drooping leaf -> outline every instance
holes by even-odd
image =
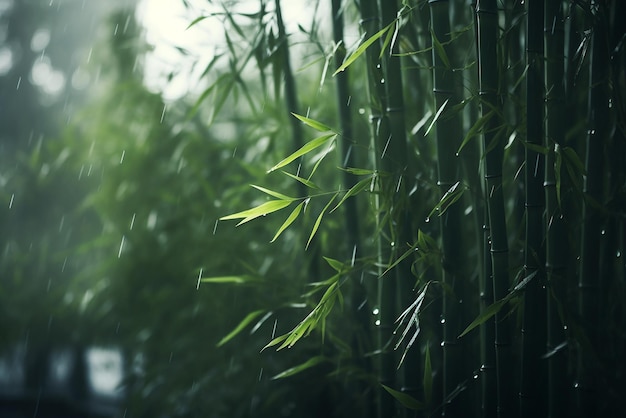
[[[321,223],[321,221],[325,213],[335,199],[337,195],[336,193],[330,200],[320,213],[317,218],[315,222],[307,242],[305,249],[307,249],[316,233]]]
[[[438,40],[433,30],[431,28],[431,31],[433,46],[437,55],[441,60],[446,68],[449,69],[451,68],[451,64],[444,47],[442,43]]]
[[[200,16],[195,19],[187,26],[185,30],[187,30],[194,26],[200,22],[212,16],[210,16],[202,15],[204,16]]]
[[[480,117],[472,126],[468,131],[463,140],[456,153],[460,153],[467,143],[474,137],[480,134],[484,126],[494,115],[496,111],[492,110]]]
[[[365,189],[371,184],[372,180],[371,178],[366,178],[358,182],[347,191],[342,198],[337,204],[330,212],[331,213],[341,206],[348,198],[355,195]]]
[[[330,141],[335,139],[337,134],[333,133],[328,133],[330,134],[323,135],[310,141],[293,153],[268,170],[269,173],[283,167],[295,160],[301,156],[306,154],[311,151],[325,144]]]
[[[303,184],[307,187],[313,189],[320,190],[320,187],[318,186],[313,182],[308,179],[303,178],[293,174],[283,171],[281,172],[288,176]]]
[[[435,207],[431,211],[428,216],[429,218],[438,211],[439,217],[443,215],[447,209],[449,207],[457,201],[458,201],[465,191],[467,189],[464,187],[459,187],[461,182],[455,182],[446,192]]]
[[[441,115],[445,109],[445,108],[449,101],[447,98],[437,111],[425,133],[424,132],[424,136],[428,136],[432,128]]]
[[[271,378],[273,380],[289,377],[308,369],[318,365],[319,364],[327,361],[326,357],[322,356],[317,356],[311,358],[305,362],[299,365],[290,368],[276,375]]]
[[[388,32],[395,23],[395,21],[390,24],[373,35],[364,42],[349,56],[346,59],[343,63],[333,74],[334,76],[343,71],[365,52],[367,48]]]
[[[308,126],[319,131],[323,132],[332,131],[332,128],[320,122],[306,117],[292,112],[291,114]]]
[[[226,220],[239,219],[244,218],[236,225],[238,226],[249,221],[268,214],[285,208],[291,204],[293,200],[270,200],[256,207],[220,218],[220,220]]]
[[[260,186],[255,185],[251,185],[251,187],[252,187],[267,194],[282,200],[289,200],[293,201],[297,199],[286,195],[280,193]]]
[[[293,223],[300,213],[305,203],[304,201],[303,201],[294,208],[294,209],[285,221],[277,231],[271,242],[274,242],[282,233],[285,230]]]
[[[266,312],[265,310],[258,310],[249,313],[230,333],[225,336],[217,343],[217,348],[222,346],[232,339],[237,335],[254,320],[262,314]]]
[[[406,408],[413,410],[424,410],[426,407],[424,403],[418,400],[407,394],[393,389],[386,385],[382,384],[383,388],[390,394]]]
[[[335,270],[338,272],[340,272],[342,271],[344,267],[344,263],[341,262],[337,260],[327,257],[323,256],[324,260]]]

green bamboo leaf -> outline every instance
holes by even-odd
[[[404,253],[383,271],[383,272],[380,277],[382,277],[403,261],[405,259],[415,252],[416,249],[418,244],[414,244]]]
[[[426,131],[424,135],[424,136],[428,136],[429,133],[445,109],[445,108],[449,101],[447,98],[437,111],[434,117]]]
[[[548,151],[549,151],[548,148],[544,147],[544,146],[528,142],[524,141],[523,144],[524,146],[532,151],[545,155],[547,155]]]
[[[496,112],[492,109],[477,120],[473,125],[468,131],[463,140],[457,152],[459,154],[464,147],[469,141],[469,140],[478,135],[482,130],[485,124],[492,118],[495,113]]]
[[[395,22],[393,22],[373,35],[357,48],[344,62],[333,74],[334,76],[343,71],[365,52],[367,48],[375,42],[386,33],[387,33]]]
[[[413,410],[423,410],[426,408],[425,404],[407,394],[393,389],[383,384],[382,383],[383,388],[390,394],[406,408]]]
[[[344,267],[344,263],[341,262],[335,259],[329,258],[331,257],[326,257],[324,256],[325,261],[335,270],[338,272],[340,272],[342,271]]]
[[[331,204],[335,199],[337,195],[336,193],[330,200],[320,213],[317,218],[315,222],[307,242],[305,249],[308,249],[308,245],[309,246],[321,223],[321,221],[326,211],[327,211]]]
[[[555,144],[555,164],[554,168],[556,185],[556,189],[557,201],[559,208],[561,207],[561,189],[562,179],[561,174],[562,162],[562,158],[559,144]]]
[[[306,202],[300,202],[302,203],[298,204],[285,221],[277,231],[271,242],[273,242],[280,236],[282,232],[286,229],[293,223],[300,213],[305,203]]]
[[[307,187],[313,189],[320,190],[320,187],[318,186],[313,182],[309,180],[290,173],[283,171],[281,172],[288,176],[303,184]]]
[[[281,161],[269,170],[267,172],[271,172],[288,164],[301,156],[306,154],[311,151],[325,144],[329,141],[335,139],[337,134],[333,133],[330,133],[325,135],[321,136],[310,141],[303,146],[298,150],[293,153]]]
[[[219,283],[242,284],[247,283],[252,281],[256,281],[256,279],[250,276],[244,275],[238,276],[222,276],[203,278],[200,279],[200,282],[205,283],[212,283],[216,284]]]
[[[483,313],[482,313],[468,325],[464,331],[460,334],[458,338],[460,338],[464,336],[478,326],[482,324],[498,313],[508,300],[509,299],[505,298],[495,302],[486,308]]]
[[[279,379],[291,376],[318,365],[328,360],[323,356],[316,356],[297,366],[288,369],[276,375],[271,378],[273,380]]]
[[[187,30],[194,26],[200,22],[212,16],[200,16],[195,19],[187,26],[185,30]]]
[[[249,221],[261,216],[264,216],[268,214],[282,209],[290,205],[293,202],[290,200],[270,200],[256,207],[220,218],[220,220],[226,220],[239,219],[244,218],[236,225],[238,226]]]
[[[390,47],[392,40],[395,42],[398,30],[398,26],[396,23],[394,31],[388,30],[380,50],[379,59],[382,59],[384,55],[385,50],[389,47],[390,53],[390,55],[392,54],[393,46],[393,45]]]
[[[222,346],[232,339],[237,335],[247,326],[254,320],[262,314],[265,313],[265,310],[258,310],[249,313],[231,332],[224,337],[217,343],[217,348]]]
[[[286,335],[282,335],[273,339],[266,345],[260,350],[263,351],[268,348],[275,346],[281,343],[288,338],[288,334],[284,334]]]
[[[449,188],[437,204],[428,215],[429,218],[438,211],[439,212],[438,216],[442,216],[448,208],[457,201],[458,201],[465,191],[467,189],[464,187],[459,187],[460,183],[461,182],[457,182]]]
[[[305,124],[312,128],[322,132],[332,131],[332,128],[320,122],[306,117],[292,112],[290,113]]]
[[[432,40],[435,51],[444,64],[447,69],[451,68],[451,66],[450,62],[443,45],[437,38],[433,30],[431,29]]]
[[[255,185],[251,185],[251,187],[252,187],[267,194],[282,200],[288,200],[293,201],[297,200],[297,199],[280,193],[260,186]]]
[[[430,353],[429,346],[427,343],[425,353],[424,374],[423,378],[424,394],[424,398],[427,405],[432,403],[433,382],[431,358]]]
[[[351,174],[356,175],[371,175],[369,176],[376,174],[376,170],[374,170],[358,168],[346,167],[348,168],[339,168],[340,170],[345,171]]]
[[[348,198],[360,192],[365,189],[371,184],[372,180],[371,178],[366,178],[359,181],[346,192],[341,200],[337,204],[330,212],[331,213],[341,206]]]

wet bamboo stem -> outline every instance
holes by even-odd
[[[458,298],[463,298],[462,282],[458,279],[461,255],[461,247],[459,243],[462,209],[462,205],[458,202],[449,206],[440,219],[443,255],[443,281],[455,294],[444,292],[442,321],[443,329],[443,396],[446,401],[443,412],[447,416],[461,416],[463,412],[463,397],[452,400],[450,398],[457,388],[464,385],[466,371],[463,362],[463,341],[457,338],[462,330],[463,316]],[[454,70],[433,47],[433,90],[437,112],[448,101],[436,124],[436,139],[438,174],[438,183],[442,196],[456,183],[460,181],[461,164],[456,153],[459,147],[462,136],[462,122],[460,112],[451,109],[459,102]],[[450,5],[448,0],[429,0],[431,15],[431,25],[434,38],[432,43],[439,42],[448,57],[453,56],[450,28]]]
[[[525,240],[525,276],[537,275],[525,286],[522,334],[522,357],[520,403],[521,417],[538,417],[545,409],[545,376],[542,356],[545,352],[546,342],[546,295],[543,274],[539,267],[545,263],[542,245],[544,239],[543,218],[544,204],[543,173],[544,167],[541,154],[535,148],[543,145],[543,121],[544,99],[543,76],[543,38],[544,6],[542,0],[528,0],[527,25],[526,126],[527,134],[525,156],[526,235]]]
[[[380,157],[386,140],[390,135],[389,125],[384,114],[387,104],[384,86],[381,82],[383,78],[382,66],[379,59],[380,51],[380,44],[376,41],[366,50],[367,70],[373,160],[376,170],[384,170],[383,162]],[[396,314],[395,305],[396,284],[391,275],[378,281],[378,299],[379,315],[377,332],[379,353],[378,370],[379,383],[393,387],[395,382],[395,365],[393,353],[389,343],[392,333]],[[375,34],[380,28],[380,22],[377,4],[375,0],[362,0],[361,5],[361,19],[360,24],[366,38]],[[388,247],[383,236],[381,221],[383,217],[384,193],[382,182],[379,187],[382,191],[376,198],[375,204],[377,212],[377,230],[378,264],[382,265],[385,261],[386,253],[383,249]],[[395,399],[380,386],[377,392],[377,418],[394,417],[396,412]]]
[[[608,135],[609,96],[607,91],[608,75],[608,45],[606,35],[607,27],[603,15],[604,9],[602,5],[596,4],[598,10],[593,27],[589,76],[590,80],[588,103],[588,128],[586,144],[586,159],[585,163],[586,173],[583,190],[585,197],[583,212],[582,244],[579,283],[579,312],[583,330],[590,344],[589,348],[582,346],[580,352],[577,385],[580,416],[595,416],[597,409],[597,385],[596,366],[593,362],[593,353],[588,351],[598,348],[599,292],[601,222],[599,210],[592,205],[602,205],[603,173],[603,148]]]
[[[489,224],[491,269],[492,275],[492,298],[496,300],[502,299],[506,294],[510,285],[508,261],[509,254],[508,241],[502,182],[502,172],[505,138],[497,133],[500,123],[498,115],[502,113],[502,104],[498,97],[500,80],[497,57],[498,19],[496,0],[480,0],[477,5],[479,76],[479,93],[481,100],[481,111],[483,116],[491,112],[497,113],[486,123],[483,137],[485,150],[488,150],[485,159],[485,179]],[[495,315],[494,325],[495,329],[495,353],[497,400],[497,417],[507,417],[513,413],[514,391],[512,384],[513,375],[510,329],[510,319],[500,312]],[[485,411],[491,416],[493,411]]]
[[[566,339],[562,321],[559,314],[559,303],[565,304],[565,284],[569,243],[567,239],[564,221],[557,195],[557,185],[555,173],[555,150],[564,140],[565,135],[564,124],[565,87],[564,80],[564,28],[563,5],[561,1],[547,1],[545,5],[544,26],[546,97],[546,138],[549,151],[546,156],[544,185],[546,206],[546,279],[548,291],[547,298],[547,336],[546,353],[553,353],[548,359],[548,387],[547,414],[548,418],[560,418],[568,416],[567,387],[567,360],[565,350],[555,351]]]

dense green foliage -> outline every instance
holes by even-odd
[[[23,243],[4,247],[0,293],[8,325],[20,316],[24,298],[41,302],[10,334],[14,341],[33,323],[44,330],[54,315],[60,341],[70,335],[79,343],[120,346],[127,358],[127,416],[379,416],[532,416],[620,416],[619,396],[625,390],[626,300],[624,249],[625,226],[625,65],[623,7],[619,1],[471,2],[450,0],[323,2],[311,7],[312,20],[291,32],[278,2],[259,1],[253,13],[233,1],[190,21],[190,26],[222,24],[224,37],[199,65],[206,65],[194,95],[170,102],[144,86],[141,60],[147,50],[129,11],[113,15],[108,26],[118,28],[98,49],[100,89],[53,141],[42,141],[22,157],[8,181],[11,190],[29,190],[30,208],[59,196],[65,203],[52,205],[33,261]],[[49,271],[64,272],[64,286],[45,286]],[[11,209],[12,192],[1,192]]]

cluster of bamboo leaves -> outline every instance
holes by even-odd
[[[292,329],[272,338],[264,348],[290,348],[315,333],[321,343],[350,352],[350,361],[362,370],[356,386],[362,399],[374,389],[379,394],[375,402],[379,418],[405,413],[398,405],[429,415],[445,412],[446,416],[590,416],[596,413],[617,414],[615,392],[601,392],[602,384],[624,389],[624,363],[617,354],[624,348],[624,167],[624,40],[623,5],[617,1],[410,1],[394,2],[363,0],[355,3],[331,1],[332,35],[325,49],[317,29],[305,30],[307,49],[289,42],[281,16],[280,2],[260,2],[260,13],[272,16],[273,26],[261,21],[246,59],[268,53],[257,62],[263,87],[267,82],[263,69],[271,65],[275,102],[283,105],[293,137],[291,149],[269,165],[268,175],[282,174],[296,192],[255,185],[251,186],[269,198],[219,220],[239,220],[238,226],[263,217],[284,214],[269,241],[273,242],[295,229],[307,254],[308,284],[300,299],[310,310]],[[290,50],[321,53],[319,72],[325,89],[333,81],[337,96],[334,115],[323,103],[312,102],[307,113],[300,111],[307,87],[291,69]],[[284,378],[330,361],[339,373],[348,373],[337,357],[316,356],[276,376]],[[266,322],[269,309],[250,313],[219,345],[234,339],[260,317]],[[353,29],[359,19],[361,38],[351,45],[342,38],[344,25]],[[213,90],[224,88],[219,78],[198,99],[198,109]],[[205,283],[241,280],[240,276],[200,278]],[[359,332],[337,336],[351,322]],[[270,39],[270,49],[257,47]],[[332,81],[326,75],[333,62]],[[330,242],[340,236],[342,246]],[[221,99],[211,109],[220,110]],[[321,276],[330,267],[330,278]]]

